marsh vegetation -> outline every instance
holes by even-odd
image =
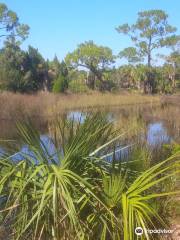
[[[179,160],[180,160],[179,149],[180,137],[179,106],[157,100],[154,104],[150,103],[130,105],[126,104],[120,107],[108,105],[100,108],[80,108],[53,112],[50,118],[41,118],[41,121],[32,114],[23,119],[19,119],[18,124],[5,122],[4,128],[9,130],[5,132],[1,131],[1,157],[0,166],[1,170],[0,191],[1,201],[0,220],[4,230],[3,238],[22,239],[100,239],[116,239],[133,240],[137,238],[133,230],[138,226],[151,229],[156,228],[171,228],[172,222],[177,220],[177,214],[174,206],[178,204]]]

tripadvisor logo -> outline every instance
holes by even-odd
[[[137,236],[141,236],[144,232],[144,230],[146,234],[172,234],[173,232],[173,230],[161,229],[152,229],[154,230],[148,229],[144,229],[143,231],[142,227],[136,227],[135,232],[135,233]]]
[[[143,233],[143,229],[141,227],[137,227],[135,230],[135,234],[138,236],[141,236]]]

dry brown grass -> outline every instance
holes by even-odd
[[[49,105],[48,112],[49,114],[60,113],[72,110],[85,110],[103,108],[108,108],[117,107],[119,108],[126,105],[145,104],[160,104],[160,97],[158,96],[149,96],[130,94],[120,94],[104,93],[106,94],[98,93],[92,93],[90,94],[81,94],[59,95],[56,100],[56,103],[50,106]]]
[[[168,104],[173,104],[171,105],[179,106],[180,108],[180,94],[179,93],[169,96],[162,97],[162,101]]]
[[[46,118],[50,117],[55,113],[60,113],[71,110],[77,110],[93,108],[106,107],[120,107],[125,105],[138,104],[148,104],[146,103],[155,104],[160,104],[160,96],[149,96],[134,94],[115,94],[107,93],[103,94],[99,93],[83,94],[69,94],[65,95],[61,94],[43,93],[39,93],[35,95],[28,95],[16,94],[4,92],[0,94],[0,119],[7,120],[11,120],[26,116],[35,117]]]

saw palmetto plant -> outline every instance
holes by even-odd
[[[0,163],[0,225],[8,229],[9,234],[8,239],[18,239],[67,240],[75,239],[130,240],[136,239],[134,231],[138,225],[144,229],[149,227],[154,228],[158,226],[165,226],[166,222],[162,219],[159,211],[154,207],[153,202],[157,200],[161,202],[161,198],[178,194],[178,190],[169,191],[159,190],[158,186],[168,181],[175,182],[180,170],[180,152],[177,151],[173,156],[149,168],[142,162],[148,160],[140,158],[140,160],[144,169],[137,170],[135,166],[138,161],[137,154],[133,164],[133,160],[132,155],[130,161],[121,161],[115,158],[116,147],[119,138],[123,137],[123,134],[113,128],[113,123],[107,120],[106,116],[100,114],[88,115],[83,122],[78,122],[68,119],[64,119],[56,120],[51,127],[51,139],[49,136],[49,145],[43,141],[42,137],[30,124],[18,124],[18,129],[20,137],[18,141],[26,147],[27,151],[20,151],[21,147],[16,145],[16,153],[12,155],[7,152],[1,156]],[[151,239],[151,236],[144,234],[141,239]],[[106,155],[112,155],[111,161],[106,161]],[[18,154],[20,161],[14,161],[13,159]]]

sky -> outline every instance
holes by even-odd
[[[23,44],[23,49],[27,49],[27,45],[31,45],[39,50],[42,55],[47,59],[53,59],[55,53],[61,61],[65,57],[67,53],[73,51],[77,46],[79,44],[85,41],[92,40],[97,44],[107,46],[112,49],[114,54],[118,54],[124,48],[132,45],[130,40],[125,36],[118,33],[115,28],[120,25],[127,22],[130,24],[134,23],[137,17],[137,13],[140,11],[154,9],[161,9],[165,11],[169,14],[169,23],[179,29],[177,33],[180,33],[180,0],[83,0],[25,0],[4,0],[3,3],[5,3],[9,8],[17,13],[21,22],[30,25],[30,34],[27,40]]]

